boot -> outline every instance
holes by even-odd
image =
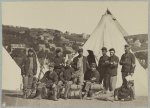
[[[33,99],[42,99],[41,93],[42,91],[41,90],[37,90],[36,95],[37,96]]]
[[[27,95],[25,93],[23,96],[24,99],[27,99]]]
[[[87,99],[87,97],[88,93],[86,91],[83,97],[83,99]]]
[[[23,91],[23,98],[26,99],[27,99],[27,90],[25,88]]]
[[[54,91],[53,98],[54,101],[58,101],[57,97],[57,93],[58,92]]]

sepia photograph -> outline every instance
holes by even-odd
[[[1,103],[3,107],[12,106],[10,107],[25,106],[50,107],[54,108],[61,107],[65,108],[70,107],[74,108],[79,107],[95,108],[98,107],[141,107],[148,108],[148,1],[78,1],[22,1],[10,2],[1,2],[2,16],[2,85],[2,89]]]

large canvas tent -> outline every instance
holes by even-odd
[[[20,90],[21,88],[22,83],[21,70],[20,68],[15,62],[3,46],[2,51],[2,89],[5,90]]]
[[[115,49],[116,53],[116,54],[119,58],[119,60],[124,52],[124,45],[127,44],[127,43],[124,38],[125,34],[126,36],[127,34],[123,28],[119,23],[115,17],[113,16],[109,10],[107,10],[107,11],[101,18],[101,19],[92,33],[90,37],[86,42],[83,47],[83,51],[84,56],[86,56],[88,55],[87,50],[91,50],[94,52],[95,58],[98,61],[100,57],[101,55],[102,57],[101,48],[103,47],[107,47],[108,49],[113,48]],[[148,85],[147,72],[139,63],[137,59],[136,60],[136,64],[135,73],[133,77],[134,77],[135,87],[135,94],[138,96],[148,96]],[[121,72],[121,68],[120,64],[118,68],[117,83],[117,87],[121,86],[122,82]]]

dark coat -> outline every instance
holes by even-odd
[[[110,57],[109,58],[109,66],[108,64],[109,68],[109,72],[110,76],[117,76],[117,71],[119,60],[119,58],[115,55]],[[115,62],[115,63],[114,64],[114,62]],[[112,63],[112,64],[111,65],[111,63]]]
[[[21,65],[21,74],[23,75],[27,75],[32,74],[28,72],[29,68],[30,60],[29,61],[29,56],[25,56],[27,57],[24,57]],[[36,75],[37,71],[37,64],[36,57],[35,56],[31,56],[33,57],[33,75]]]
[[[83,57],[83,70],[84,74],[87,70],[88,68],[89,70],[89,65],[87,61],[87,59],[84,55]],[[75,70],[75,71],[79,70],[77,69],[77,65],[79,58],[79,56],[78,56],[74,58],[73,61],[72,66]]]
[[[58,57],[60,56],[55,56],[53,60],[54,64],[54,68],[57,69],[61,69],[62,68],[62,64],[64,64],[64,58],[62,56]]]
[[[99,60],[98,67],[98,71],[102,74],[108,74],[108,63],[105,62],[109,60],[109,56],[105,55],[103,56],[101,56]]]
[[[100,75],[98,71],[97,70],[93,71],[92,71],[89,69],[85,74],[85,80],[87,80],[92,82],[99,83]],[[93,78],[97,78],[96,79],[92,81],[91,79]]]
[[[135,56],[131,53],[130,52],[128,53],[126,55],[126,53],[122,55],[120,62],[120,66],[121,64],[122,66],[121,72],[129,74],[127,73],[134,73],[135,63]]]
[[[74,69],[71,67],[65,67],[63,71],[60,75],[60,80],[64,82],[67,81],[71,81],[72,77],[73,72],[74,74]]]
[[[50,71],[47,71],[44,75],[42,79],[40,80],[41,82],[46,84],[47,87],[51,86],[53,84],[57,84],[58,82],[58,76],[56,72],[54,70],[50,75]]]
[[[133,88],[127,88],[126,86],[122,86],[119,88],[115,89],[114,94],[114,96],[118,96],[118,99],[124,99],[128,101],[128,100],[132,100],[134,97],[134,93],[132,89]]]

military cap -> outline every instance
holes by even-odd
[[[115,53],[115,49],[114,48],[110,48],[112,49],[109,49],[109,51],[114,51]]]
[[[56,49],[56,53],[58,53],[62,51],[60,50],[62,49],[58,48]]]
[[[107,48],[106,47],[102,47],[101,51],[102,50],[106,50],[107,52]]]
[[[130,45],[126,44],[125,47],[130,47]]]
[[[81,49],[78,49],[78,52],[83,52],[83,48],[79,48]]]

